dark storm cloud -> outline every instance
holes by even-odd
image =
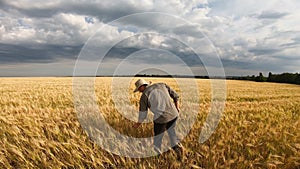
[[[266,56],[270,55],[269,56],[282,50],[280,49],[275,49],[259,48],[251,48],[253,49],[249,49],[248,52],[252,53],[256,56],[263,55],[268,55]]]
[[[119,47],[115,46],[111,48],[105,56],[104,59],[104,61],[109,61],[109,59],[115,59],[115,58],[119,59],[123,59],[130,55],[131,54],[140,50],[142,50],[142,48],[128,47]]]
[[[259,19],[279,19],[288,15],[290,13],[285,13],[273,11],[264,11],[260,14],[255,16]]]
[[[243,69],[252,69],[261,68],[253,61],[246,61],[248,62],[244,61],[233,60],[227,59],[222,59],[222,63],[224,67],[232,68]]]
[[[279,63],[283,63],[288,64],[287,62],[292,62],[290,61],[295,62],[296,62],[300,59],[299,58],[298,54],[294,54],[296,55],[276,55],[271,57],[277,59],[278,59]]]
[[[222,59],[222,63],[226,71],[226,69],[234,68],[236,70],[251,70],[256,71],[257,74],[259,72],[257,71],[268,72],[282,72],[286,71],[286,68],[281,66],[283,64],[289,64],[290,62],[290,60],[285,59],[281,57],[281,59],[277,59],[274,57],[273,59],[269,58],[263,59],[259,59],[246,61],[242,61],[226,59]],[[238,74],[240,72],[235,72],[235,74]]]
[[[4,64],[25,63],[51,63],[55,61],[57,61],[61,59],[70,59],[75,60],[77,55],[78,55],[82,47],[82,45],[78,46],[71,46],[65,45],[67,46],[49,45],[38,45],[40,46],[35,45],[29,46],[31,45],[19,45],[5,44],[1,43],[0,46],[0,64]]]
[[[176,39],[169,37],[156,34],[150,34],[144,34],[132,36],[128,38],[121,41],[110,49],[106,55],[103,61],[109,62],[110,59],[118,59],[122,60],[135,53],[139,52],[141,53],[136,54],[137,59],[130,61],[136,64],[140,63],[157,64],[178,64],[178,60],[174,60],[173,57],[177,57],[184,62],[187,66],[202,66],[202,63],[198,56],[205,57],[210,57],[203,54],[197,54],[189,47],[180,41]],[[161,38],[162,42],[159,45],[151,43],[155,38]],[[131,41],[134,44],[130,44]],[[140,40],[142,36],[142,40]]]
[[[180,58],[183,62],[189,66],[197,66],[202,65],[202,63],[197,54],[196,54],[192,52],[182,52],[175,49],[171,49],[155,48],[157,49],[150,48],[144,47],[146,48],[125,48],[113,47],[107,54],[105,58],[104,57],[104,62],[108,62],[112,59],[121,59],[119,60],[125,59],[130,55],[143,50],[144,52],[141,53],[142,56],[137,56],[137,60],[132,60],[130,61],[136,64],[141,63],[158,64],[162,64],[179,63],[176,61],[174,61],[170,55],[174,55],[176,57]]]

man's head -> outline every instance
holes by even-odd
[[[135,82],[136,89],[133,91],[136,92],[138,91],[143,92],[144,91],[146,87],[149,83],[143,79],[140,79]]]

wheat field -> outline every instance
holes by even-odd
[[[208,169],[219,168],[228,168],[241,169],[246,168],[295,169],[300,168],[300,86],[287,84],[263,83],[244,81],[226,81],[226,106],[222,117],[217,128],[208,140],[203,143],[198,142],[201,129],[209,112],[211,103],[211,80],[197,80],[200,101],[197,119],[188,135],[182,140],[182,144],[185,148],[185,154],[182,160],[178,161],[172,151],[163,153],[160,157],[134,158],[122,157],[104,150],[95,143],[82,128],[74,108],[72,89],[72,78],[52,78],[0,78],[0,168],[141,168],[204,168]],[[95,78],[95,91],[97,98],[97,102],[107,121],[117,130],[128,135],[136,137],[144,137],[153,135],[152,130],[152,124],[143,124],[138,130],[132,127],[134,122],[122,118],[114,106],[111,94],[111,78]],[[175,79],[147,78],[154,82],[165,82],[181,94]],[[139,93],[130,93],[135,88],[132,84],[128,91],[130,102],[138,110]]]

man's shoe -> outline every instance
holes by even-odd
[[[184,148],[183,147],[180,143],[178,144],[177,145],[173,147],[173,150],[176,152],[177,156],[177,160],[180,161],[183,159],[184,152]]]

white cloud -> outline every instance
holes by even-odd
[[[22,19],[13,19],[3,18],[2,17],[0,27],[1,25],[1,41],[5,42],[9,42],[12,43],[16,41],[21,42],[27,42],[32,40],[35,39],[35,33],[34,29],[30,27],[26,24],[24,22]]]

